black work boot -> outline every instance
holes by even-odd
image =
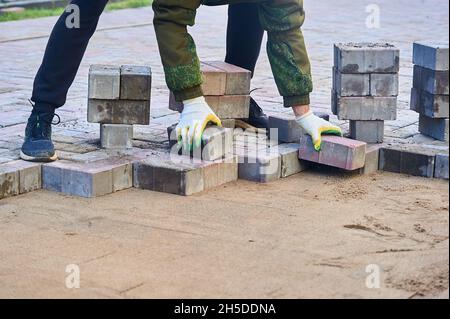
[[[44,112],[33,109],[31,116],[29,117],[27,126],[25,132],[25,138],[21,149],[20,156],[23,160],[38,162],[48,162],[55,161],[57,158],[54,146],[51,139],[53,119],[55,115],[58,117],[58,122],[53,124],[59,124],[60,119],[58,115],[54,114],[54,112]]]
[[[269,129],[268,118],[267,116],[261,108],[253,98],[251,98],[250,104],[249,117],[247,121],[249,124],[255,127],[260,128]]]

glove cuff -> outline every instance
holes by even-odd
[[[301,121],[308,117],[313,115],[314,114],[312,110],[309,111],[301,116],[296,117],[297,122],[298,121]]]
[[[201,110],[202,106],[207,105],[204,96],[203,96],[195,98],[186,100],[183,101],[183,109],[186,110]]]

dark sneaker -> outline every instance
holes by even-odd
[[[255,127],[260,128],[269,129],[268,118],[261,108],[253,98],[251,98],[250,105],[249,117],[247,121],[249,124]]]
[[[48,162],[55,161],[57,158],[53,144],[51,139],[53,119],[54,115],[58,118],[58,122],[53,124],[59,124],[60,119],[59,116],[53,113],[42,113],[33,111],[28,120],[28,123],[25,132],[25,138],[21,149],[20,156],[23,160],[38,162]]]

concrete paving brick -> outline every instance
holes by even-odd
[[[231,129],[216,127],[212,126],[205,129],[202,138],[202,152],[201,159],[208,161],[214,161],[223,158],[228,155],[232,153],[233,149],[233,130]]]
[[[336,91],[338,95],[343,96],[370,96],[370,74],[347,74],[339,72],[335,66],[333,69],[333,80],[332,88]]]
[[[368,144],[366,148],[366,152],[365,161],[364,167],[360,169],[360,174],[367,175],[372,174],[378,171],[379,169],[379,157],[380,153],[381,145],[370,145]]]
[[[19,171],[8,163],[0,165],[0,200],[7,197],[14,196],[19,194]]]
[[[438,140],[448,142],[449,140],[449,119],[436,119],[430,118],[424,115],[419,115],[419,131],[423,134],[434,138]]]
[[[219,160],[214,161],[208,165],[206,165],[203,169],[204,189],[207,190],[227,183],[236,181],[238,178],[238,157],[230,154],[227,158]]]
[[[224,95],[226,96],[214,97],[205,97],[207,101],[210,105],[213,110],[220,119],[231,119],[248,118],[249,114],[250,102],[250,95]]]
[[[315,115],[327,121],[330,121],[330,115],[328,113],[322,112],[314,112]]]
[[[54,142],[55,149],[58,151],[62,151],[81,154],[91,152],[99,149],[100,148],[96,145],[82,143],[78,143],[74,144],[64,143]]]
[[[427,116],[433,118],[449,118],[449,95],[435,95],[428,92],[417,89],[413,87],[411,90],[410,109]]]
[[[123,165],[117,166],[112,169],[112,187],[113,187],[112,191],[115,192],[131,188],[133,187],[133,167],[132,163],[126,163]]]
[[[449,47],[448,43],[440,43],[428,42],[415,42],[413,45],[413,64],[426,68],[439,71],[449,71]]]
[[[105,160],[111,157],[109,153],[104,150],[98,150],[94,151],[80,154],[77,153],[67,154],[68,156],[65,158],[59,158],[62,159],[67,159],[75,162],[86,163],[94,162],[102,160]]]
[[[233,119],[248,118],[249,114],[250,100],[250,95],[226,95],[224,96],[205,96],[206,101],[211,108],[215,113],[221,120],[226,119]],[[180,102],[176,102],[174,97],[171,92],[169,102],[169,109],[180,112],[180,114],[183,110],[183,104]]]
[[[128,160],[111,158],[107,160],[86,163],[74,162],[63,160],[48,164],[43,165],[42,170],[42,182],[43,188],[51,191],[55,191],[70,195],[84,197],[95,197],[105,195],[124,188],[127,180],[127,176],[118,176],[119,173],[123,173],[127,171],[126,167],[130,165]],[[116,178],[113,180],[113,172],[116,172]],[[128,175],[128,186],[130,179]]]
[[[432,94],[445,95],[449,95],[449,70],[441,71],[436,71],[431,69],[425,68],[415,65],[413,73],[413,87],[417,89],[425,91]]]
[[[274,133],[273,129],[277,130],[278,141],[282,143],[299,143],[300,137],[304,133],[296,121],[294,115],[282,113],[277,114],[269,116],[269,124],[270,132]],[[321,112],[314,112],[315,115],[327,121],[331,120],[329,114]]]
[[[385,171],[400,173],[416,176],[429,177],[433,177],[434,173],[435,159],[435,152],[421,147],[416,147],[416,148],[409,146],[408,147],[397,145],[393,145],[388,147],[383,147],[380,151],[380,164],[379,169]]]
[[[234,129],[236,127],[236,123],[235,119],[223,119],[221,120],[222,124],[222,127]]]
[[[363,120],[367,121],[376,120],[396,120],[397,116],[397,97],[340,97],[334,92],[332,95],[332,110],[335,115],[337,115],[339,120]]]
[[[435,164],[435,168],[434,177],[436,178],[445,179],[449,179],[449,154],[438,154],[436,155]]]
[[[41,164],[39,163],[28,162],[21,160],[13,160],[15,161],[10,161],[0,166],[0,176],[3,173],[7,173],[6,183],[11,177],[15,177],[14,178],[13,188],[11,190],[10,195],[16,195],[16,185],[17,183],[18,194],[22,194],[30,192],[37,190],[41,188]]]
[[[227,74],[222,70],[208,64],[202,63],[201,68],[203,80],[202,88],[204,95],[213,96],[221,96],[226,94]]]
[[[399,67],[400,55],[399,50],[392,45],[384,43],[350,43],[346,44],[335,44],[334,48],[335,60],[335,65],[340,72],[345,73],[395,73],[399,72]]]
[[[239,179],[247,180],[262,183],[266,183],[277,180],[281,178],[281,157],[279,153],[275,151],[271,151],[270,149],[265,149],[263,150],[259,150],[255,152],[237,152],[239,159]]]
[[[19,193],[22,194],[31,192],[42,188],[42,181],[41,164],[37,163],[33,163],[22,161],[20,161],[20,165],[18,162],[19,170]]]
[[[102,148],[109,149],[131,149],[133,146],[132,140],[133,140],[133,125],[115,124],[100,124],[100,143]]]
[[[374,73],[370,75],[370,95],[376,97],[394,97],[398,96],[399,92],[399,74],[378,74]]]
[[[191,156],[200,159],[207,161],[214,161],[225,157],[233,152],[233,129],[226,128],[214,126],[208,126],[204,131],[202,137],[202,143],[201,150],[194,150]],[[172,149],[177,142],[177,138],[175,130],[177,123],[167,128],[167,131],[169,139],[169,144]]]
[[[300,160],[298,157],[300,145],[295,143],[289,143],[285,144],[281,144],[276,146],[275,150],[280,154],[281,158],[281,177],[284,178],[301,172],[307,169],[309,165],[308,162]]]
[[[225,95],[247,95],[250,93],[251,71],[220,61],[212,61],[210,62],[203,62],[208,65],[209,65],[226,72],[226,84]]]
[[[382,143],[384,138],[384,121],[358,121],[350,120],[350,138],[368,143]]]
[[[141,100],[150,101],[151,99],[152,72],[151,68],[147,66],[129,65],[123,65],[121,68],[120,95],[120,99],[129,100]]]
[[[317,163],[340,168],[347,170],[355,170],[361,168],[365,165],[366,143],[336,136],[322,136],[322,147],[320,151],[315,150],[310,136],[304,134],[300,140],[299,158],[305,160]]]
[[[116,100],[120,98],[120,66],[100,65],[91,65],[89,72],[89,76],[88,97],[91,99],[95,99]]]
[[[133,163],[133,183],[134,187],[149,190],[186,196],[201,192],[205,190],[204,167],[208,165],[214,165],[210,162],[194,161],[187,157],[181,156],[177,157],[177,161],[172,160],[168,151],[165,153],[155,154],[148,158]],[[214,182],[209,181],[206,184],[210,187]],[[212,174],[209,170],[208,174]]]
[[[90,99],[88,102],[88,122],[94,123],[111,124],[126,124],[131,125],[135,124],[148,125],[150,116],[150,102],[148,101],[111,100],[100,100]]]
[[[285,143],[298,143],[300,139],[302,132],[300,128],[293,115],[281,114],[276,114],[278,115],[269,116],[269,126],[271,130],[276,129],[278,130],[278,141]]]

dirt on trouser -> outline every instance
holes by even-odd
[[[26,297],[199,298],[326,298],[416,298],[427,297],[448,298],[449,260],[449,199],[448,182],[381,172],[370,176],[350,176],[339,173],[309,171],[280,181],[264,185],[240,181],[195,196],[185,197],[133,189],[94,199],[83,199],[42,191],[0,201],[0,297]],[[79,267],[80,289],[71,289],[66,280],[72,270],[68,265]]]

